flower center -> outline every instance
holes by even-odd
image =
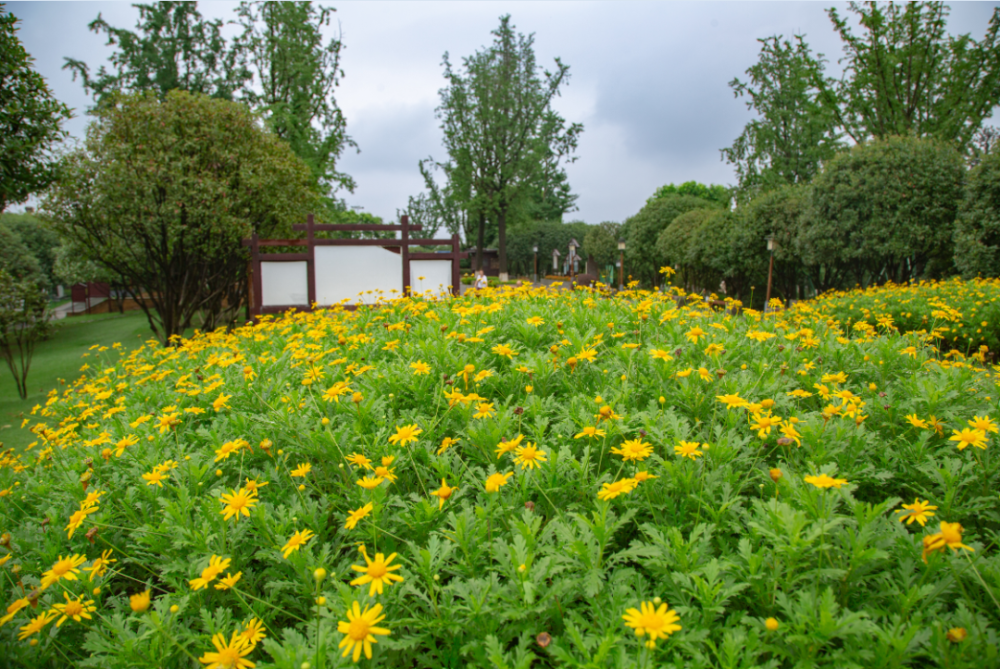
[[[54,575],[58,576],[62,576],[71,570],[73,565],[72,560],[68,559],[64,559],[59,561],[53,566],[52,571]]]
[[[368,571],[368,575],[374,579],[378,579],[384,576],[387,572],[385,564],[381,562],[374,562],[369,566]]]
[[[221,669],[232,669],[238,665],[240,659],[239,650],[238,648],[226,647],[219,652],[215,665]]]
[[[357,642],[363,641],[368,636],[369,632],[370,626],[366,620],[359,618],[352,621],[349,626],[347,634],[353,640]]]
[[[79,615],[82,611],[83,608],[81,603],[75,601],[71,601],[65,606],[64,613],[65,615],[70,617]]]

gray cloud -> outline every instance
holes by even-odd
[[[361,153],[345,155],[339,167],[354,177],[360,186],[348,202],[389,218],[423,187],[416,161],[427,156],[444,159],[438,120],[433,117],[442,78],[441,55],[448,50],[454,64],[489,43],[499,15],[510,12],[519,32],[534,33],[538,64],[550,68],[556,55],[570,66],[571,80],[556,105],[567,121],[585,124],[576,162],[566,167],[573,188],[579,195],[579,211],[571,215],[586,221],[621,220],[636,212],[659,184],[692,180],[710,183],[733,183],[733,169],[720,160],[719,149],[732,143],[752,115],[727,85],[757,60],[759,37],[805,33],[813,50],[826,55],[834,72],[841,48],[825,12],[826,3],[688,2],[346,2],[337,2],[337,20],[346,46],[342,63],[347,74],[336,94]],[[96,67],[112,51],[85,26],[101,12],[112,25],[132,28],[138,11],[121,2],[14,2],[7,7],[22,20],[19,35],[57,96],[81,114],[91,101],[62,67],[64,55],[79,58]],[[949,24],[952,31],[982,38],[995,3],[954,3]],[[235,2],[202,2],[201,11],[210,18],[231,19]],[[82,136],[87,118],[80,116],[66,126],[75,136]]]

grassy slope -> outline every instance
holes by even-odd
[[[152,336],[146,317],[141,311],[120,315],[81,316],[65,319],[53,337],[36,348],[28,377],[29,397],[25,400],[20,400],[11,374],[5,363],[0,362],[0,444],[20,450],[36,439],[33,434],[20,428],[22,411],[26,416],[34,404],[44,404],[48,391],[59,386],[59,379],[71,380],[77,378],[81,366],[89,361],[93,364],[92,357],[80,359],[95,344],[107,346],[119,341],[131,350]]]

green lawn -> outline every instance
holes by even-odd
[[[13,378],[5,363],[0,362],[0,441],[4,448],[11,447],[20,450],[36,439],[35,435],[19,427],[23,419],[35,404],[44,404],[47,394],[52,388],[61,387],[60,379],[69,382],[79,377],[81,366],[86,363],[93,365],[100,360],[97,356],[117,355],[112,349],[100,354],[87,349],[96,344],[110,347],[114,342],[120,342],[131,350],[153,336],[144,313],[137,311],[124,314],[69,317],[59,322],[59,328],[51,338],[37,346],[28,377],[29,397],[23,401],[19,398]]]

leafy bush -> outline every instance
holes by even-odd
[[[979,275],[990,277],[1000,276],[1000,154],[992,153],[984,156],[979,164],[969,172],[965,187],[965,193],[955,225],[955,266],[968,278]]]
[[[23,453],[5,452],[0,470],[0,557],[9,614],[0,621],[0,656],[15,666],[190,667],[241,658],[262,668],[348,667],[369,651],[378,667],[717,667],[979,667],[996,665],[1000,561],[997,557],[996,381],[979,359],[939,355],[922,335],[841,324],[833,301],[806,303],[792,311],[732,316],[694,305],[678,308],[676,292],[626,292],[608,300],[586,290],[560,292],[525,287],[439,302],[406,299],[370,309],[290,313],[227,333],[221,330],[121,355],[102,349],[87,354],[82,377],[33,411],[38,442]],[[975,282],[960,298],[983,310],[1000,296],[998,282]],[[906,300],[910,294],[865,292],[855,299]]]
[[[653,198],[636,214],[625,221],[622,232],[626,240],[626,271],[644,285],[651,286],[658,274],[660,267],[666,263],[666,259],[658,249],[657,242],[660,235],[680,215],[696,209],[720,209],[721,207],[709,201],[695,196],[670,194],[662,197]]]
[[[930,139],[892,137],[855,146],[831,159],[812,183],[810,225],[805,228],[800,238],[801,251],[806,262],[834,267],[850,278],[846,285],[905,281],[914,278],[940,278],[952,274],[953,248],[952,239],[964,172],[962,158],[952,146]]]

